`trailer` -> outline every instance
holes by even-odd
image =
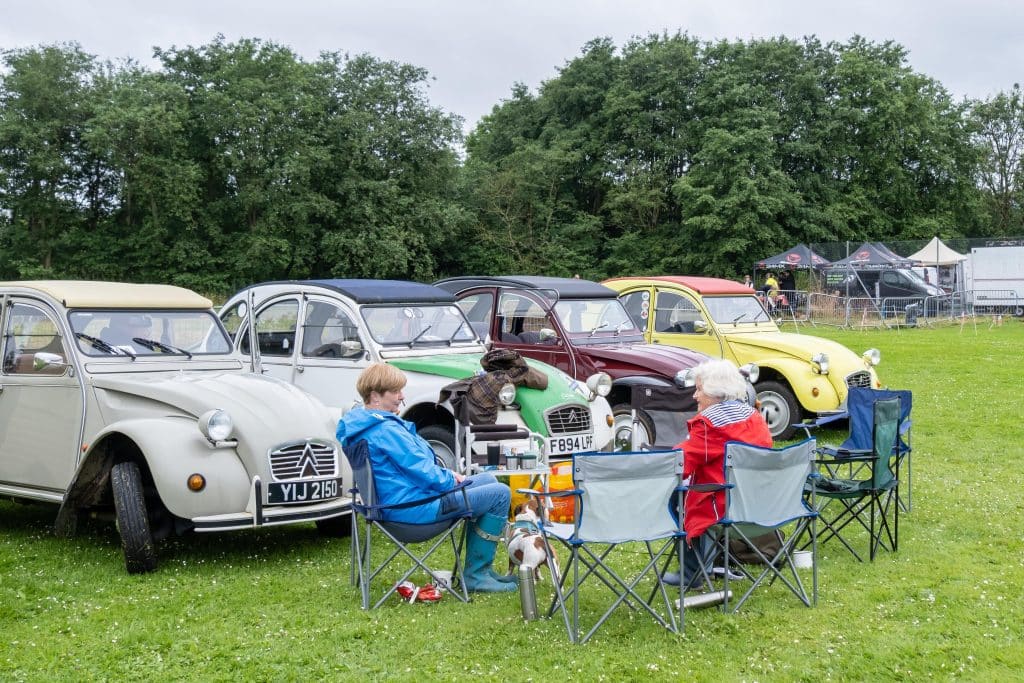
[[[966,283],[974,308],[977,312],[1010,313],[1019,316],[1024,316],[1024,246],[1003,246],[999,247],[972,247],[970,255],[964,266]]]

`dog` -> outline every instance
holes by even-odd
[[[530,499],[516,506],[514,513],[514,523],[507,537],[507,548],[509,560],[509,568],[508,573],[512,574],[516,567],[525,566],[533,570],[535,582],[539,582],[542,578],[540,567],[548,564],[545,549],[545,541],[539,530],[540,518],[538,513],[539,505],[537,499]],[[551,567],[557,577],[557,558],[555,558],[555,567]],[[551,557],[556,557],[551,548]]]

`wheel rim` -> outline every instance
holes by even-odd
[[[613,449],[616,451],[627,451],[632,450],[633,425],[631,415],[627,413],[621,413],[614,416],[613,437]],[[643,421],[639,420],[637,426],[638,434],[640,443],[650,443],[650,435]]]
[[[758,394],[758,399],[760,403],[760,411],[766,422],[773,437],[783,433],[789,424],[791,416],[788,402],[780,394],[770,391]]]
[[[456,454],[443,442],[435,440],[427,440],[435,455],[435,461],[450,470],[455,470]]]

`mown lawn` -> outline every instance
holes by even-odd
[[[52,509],[0,502],[0,680],[348,680],[352,679],[443,680],[470,678],[490,680],[822,680],[1019,679],[1024,668],[1024,606],[1020,597],[1024,574],[1020,521],[1024,518],[1024,429],[1021,425],[1024,324],[1015,320],[997,328],[978,326],[855,332],[800,328],[842,341],[859,352],[872,345],[883,350],[882,378],[889,386],[914,390],[914,510],[901,518],[899,554],[883,553],[873,564],[860,564],[834,543],[822,549],[820,605],[807,610],[776,586],[751,600],[739,615],[727,616],[713,610],[689,611],[685,635],[674,636],[646,620],[620,612],[588,646],[569,647],[559,621],[521,622],[517,594],[480,597],[467,607],[449,599],[435,605],[392,604],[364,614],[348,578],[348,539],[322,540],[312,526],[212,536],[189,536],[162,545],[160,571],[146,576],[126,576],[114,527],[97,521],[69,542],[51,534]]]

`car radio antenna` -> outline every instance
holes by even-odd
[[[262,374],[261,356],[256,329],[255,315],[256,311],[255,302],[255,288],[250,288],[247,295],[247,299],[249,312],[248,319],[248,331],[250,343],[251,371],[255,374]]]

